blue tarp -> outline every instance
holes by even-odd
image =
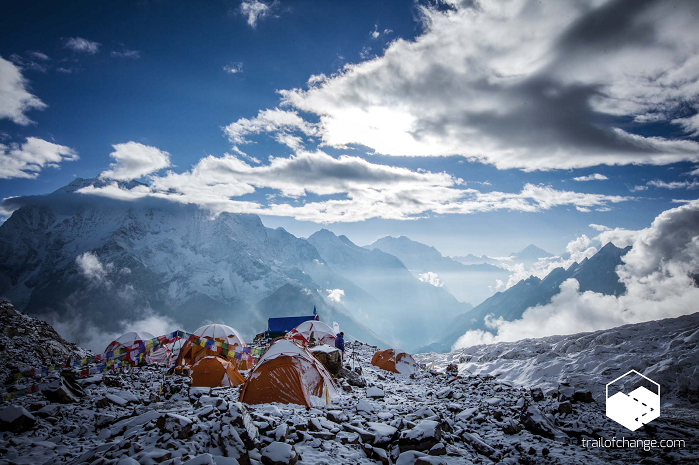
[[[310,316],[299,316],[289,317],[269,318],[268,323],[268,331],[271,333],[279,333],[291,331],[294,328],[305,321],[314,320],[316,316],[312,315]]]

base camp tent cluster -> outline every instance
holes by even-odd
[[[311,407],[329,403],[338,390],[331,375],[323,364],[309,351],[309,347],[319,345],[333,347],[339,328],[332,328],[323,322],[313,319],[301,323],[269,344],[255,364],[251,354],[260,349],[250,349],[241,336],[234,328],[221,324],[213,324],[202,326],[192,333],[177,332],[182,342],[174,365],[175,371],[181,373],[189,370],[193,387],[232,387],[241,385],[240,401],[249,404],[257,404],[274,402],[296,404]],[[376,351],[371,363],[381,369],[400,374],[413,374],[419,367],[413,358],[405,352],[388,349]],[[154,339],[150,333],[139,331],[126,333],[107,346],[107,352]],[[146,353],[145,363],[169,363],[172,357],[171,353],[164,345]],[[248,370],[247,377],[240,373]]]

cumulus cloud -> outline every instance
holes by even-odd
[[[29,136],[23,144],[13,143],[9,145],[0,144],[0,179],[23,178],[32,179],[36,178],[44,167],[58,167],[60,162],[73,161],[80,159],[74,149]]]
[[[418,275],[418,279],[423,282],[424,282],[436,287],[444,287],[444,282],[438,277],[437,273],[429,271],[428,272],[422,273]]]
[[[699,291],[697,284],[699,273],[699,200],[661,213],[648,228],[634,233],[632,248],[623,258],[616,271],[620,280],[626,287],[626,293],[620,296],[609,296],[589,291],[580,293],[578,281],[570,279],[561,284],[560,293],[553,297],[550,304],[532,307],[526,310],[521,319],[510,321],[488,318],[486,323],[495,333],[488,333],[481,331],[469,331],[457,341],[455,348],[485,343],[519,340],[525,338],[599,330],[627,324],[674,317],[695,312]]]
[[[256,28],[258,22],[269,15],[278,4],[276,0],[271,3],[266,3],[259,0],[242,0],[240,7],[240,13],[246,17],[246,21],[253,29]]]
[[[23,125],[27,125],[33,122],[26,116],[26,112],[33,109],[44,109],[47,105],[34,95],[29,92],[28,85],[19,68],[11,62],[6,60],[0,56],[0,119],[6,118],[17,124]]]
[[[639,136],[614,126],[618,118],[634,119],[640,126],[646,122],[672,124],[678,112],[697,106],[699,91],[699,35],[693,33],[699,4],[691,1],[635,3],[628,0],[539,2],[531,0],[513,0],[506,2],[451,2],[448,9],[431,6],[419,7],[424,32],[413,41],[394,40],[379,58],[362,53],[367,61],[347,65],[332,76],[316,76],[306,89],[281,90],[282,106],[310,114],[321,142],[336,148],[358,143],[382,154],[400,156],[442,156],[459,155],[504,169],[517,168],[525,171],[580,168],[599,165],[664,164],[682,161],[699,161],[699,144],[694,140]]]
[[[91,55],[98,53],[101,44],[97,42],[86,39],[79,37],[72,37],[74,38],[69,38],[65,41],[64,46],[66,48],[76,52],[86,53]]]
[[[597,231],[603,232],[604,231],[608,231],[612,229],[604,225],[595,224],[593,223],[594,224],[589,224],[589,227]]]
[[[328,294],[328,299],[333,302],[340,303],[342,302],[342,298],[345,294],[345,293],[343,289],[325,289]]]
[[[545,185],[525,184],[520,192],[482,192],[465,186],[463,180],[449,174],[403,168],[371,163],[359,157],[345,155],[335,158],[323,152],[298,151],[288,158],[272,157],[267,165],[252,166],[233,154],[227,154],[222,157],[209,156],[202,159],[189,171],[182,173],[168,172],[164,175],[150,177],[150,186],[139,185],[130,189],[115,183],[99,187],[89,186],[77,192],[128,200],[150,197],[164,198],[177,202],[198,205],[214,212],[249,213],[293,217],[300,220],[322,223],[362,221],[373,218],[404,220],[415,219],[430,213],[443,214],[467,214],[498,210],[536,212],[560,206],[577,206],[600,209],[615,203],[629,201],[631,197],[561,191]],[[255,192],[259,189],[274,189],[279,195],[268,198],[266,205],[257,201],[234,199]],[[300,203],[275,203],[279,198],[302,199]],[[306,201],[308,195],[333,197]],[[148,168],[132,174],[151,172]]]
[[[118,180],[128,180],[135,179],[140,177],[170,166],[170,154],[155,147],[145,145],[132,141],[130,142],[113,145],[114,151],[109,155],[116,161],[110,165],[110,170],[105,171],[100,174],[100,178],[108,178]]]
[[[578,182],[595,181],[607,180],[610,179],[606,176],[602,174],[596,173],[593,174],[585,176],[574,177],[573,180]]]

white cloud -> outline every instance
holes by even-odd
[[[141,52],[136,50],[132,50],[124,49],[125,50],[117,51],[113,51],[109,54],[113,57],[121,58],[138,59],[141,57]]]
[[[589,224],[589,227],[599,232],[608,231],[612,229],[608,227],[603,225],[596,224],[592,223],[594,224]]]
[[[151,176],[151,187],[138,186],[130,190],[120,187],[115,183],[102,188],[88,187],[78,192],[124,199],[138,199],[146,196],[163,198],[178,202],[198,205],[217,214],[222,212],[249,213],[293,217],[299,220],[322,223],[362,221],[373,218],[408,220],[431,214],[467,214],[498,210],[533,212],[551,209],[558,206],[603,207],[613,203],[628,201],[631,197],[561,191],[545,185],[525,184],[520,192],[483,192],[464,186],[463,180],[443,172],[438,173],[422,170],[415,171],[404,168],[371,163],[359,157],[345,155],[335,158],[321,151],[311,152],[299,150],[289,158],[271,157],[268,165],[252,166],[231,153],[221,157],[209,156],[200,160],[191,170],[183,173],[169,172],[161,176]],[[249,200],[241,201],[234,198],[254,193],[259,189],[272,189],[279,193],[265,204]],[[126,179],[153,171],[154,166],[147,164],[147,169],[127,170],[130,174],[119,179]],[[277,198],[302,199],[300,203],[274,203]],[[305,201],[308,194],[335,198]]]
[[[487,322],[488,326],[497,331],[495,335],[478,331],[469,331],[456,343],[455,347],[464,347],[481,343],[519,340],[525,338],[599,330],[627,324],[674,317],[695,312],[699,291],[695,281],[699,271],[699,200],[664,212],[654,220],[650,227],[634,233],[632,248],[622,259],[622,263],[616,271],[627,292],[620,296],[610,296],[588,291],[580,293],[578,281],[571,278],[561,285],[560,293],[553,297],[550,304],[528,308],[521,318],[511,322],[490,318]]]
[[[81,52],[89,54],[95,54],[99,51],[100,43],[79,37],[74,37],[72,38],[68,38],[65,42],[64,47],[77,52]]]
[[[243,65],[242,62],[235,62],[230,64],[223,67],[223,71],[227,73],[232,74],[242,73],[243,69]]]
[[[135,179],[140,177],[170,166],[170,154],[155,147],[145,145],[132,141],[130,142],[113,145],[114,151],[109,155],[116,161],[110,165],[110,170],[105,171],[100,174],[100,178],[109,178],[117,180],[128,180]]]
[[[332,301],[337,303],[341,303],[342,302],[342,298],[345,294],[345,293],[343,289],[325,289],[328,294],[328,299]]]
[[[242,0],[240,7],[240,11],[242,15],[246,17],[247,23],[254,29],[259,21],[271,14],[272,10],[278,5],[277,1],[268,4],[259,0]]]
[[[574,177],[573,180],[576,181],[580,182],[591,181],[597,181],[606,180],[610,179],[606,176],[598,173],[595,173],[590,175],[584,176]]]
[[[418,275],[418,279],[421,281],[429,284],[436,287],[444,287],[444,282],[438,277],[437,273],[429,271],[428,272],[422,273]]]
[[[699,181],[694,180],[692,181],[677,181],[667,182],[659,180],[651,180],[646,185],[658,188],[671,189],[695,189],[699,188]]]
[[[688,136],[693,137],[699,137],[699,113],[698,113],[690,117],[674,119],[672,122],[681,126]]]
[[[22,178],[31,179],[36,178],[44,167],[57,168],[61,162],[79,160],[77,152],[72,148],[56,144],[30,136],[22,145],[16,144],[5,145],[0,143],[0,179]]]
[[[338,73],[315,82],[306,89],[281,90],[283,105],[314,115],[322,143],[338,148],[359,143],[381,154],[401,156],[440,156],[459,155],[504,169],[542,170],[579,168],[599,165],[666,164],[681,161],[699,161],[699,143],[692,140],[640,136],[612,126],[609,116],[627,117],[642,121],[671,122],[679,109],[697,104],[699,93],[699,35],[693,33],[698,6],[695,2],[659,2],[625,9],[620,2],[575,1],[541,2],[514,0],[507,2],[480,2],[474,7],[454,2],[449,10],[420,7],[424,33],[411,42],[399,39],[391,43],[382,56],[371,59],[366,48],[361,54],[365,62],[345,66]]]
[[[251,142],[245,137],[251,134],[268,133],[278,133],[287,134],[291,131],[299,131],[307,136],[314,136],[318,134],[317,129],[314,124],[308,122],[301,118],[297,112],[276,109],[260,111],[256,117],[250,119],[242,118],[224,128],[224,132],[232,143],[237,144],[246,144]]]
[[[76,262],[82,274],[89,279],[98,282],[108,282],[107,276],[113,267],[113,264],[108,263],[106,267],[102,263],[97,255],[93,252],[86,252],[76,257]]]
[[[0,119],[6,118],[17,124],[27,125],[33,122],[24,114],[33,109],[44,109],[47,105],[38,98],[29,92],[27,82],[23,76],[19,68],[9,61],[5,60],[0,55]]]
[[[636,185],[631,187],[628,189],[632,192],[635,192],[644,191],[648,190],[648,186],[644,185]]]

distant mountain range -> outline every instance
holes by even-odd
[[[452,260],[466,265],[483,264],[488,264],[497,266],[501,266],[505,264],[512,265],[522,263],[527,270],[540,259],[553,257],[554,255],[532,244],[530,244],[521,251],[511,254],[507,257],[490,257],[486,255],[477,256],[470,254],[463,256],[458,256],[452,257]]]
[[[559,293],[561,283],[570,278],[578,280],[581,292],[592,291],[608,295],[622,295],[625,291],[625,287],[619,280],[615,270],[621,262],[621,257],[630,250],[630,246],[622,249],[608,243],[593,256],[585,259],[581,262],[572,264],[568,269],[557,268],[550,272],[543,280],[533,276],[520,282],[503,292],[499,292],[471,310],[457,317],[448,325],[449,329],[439,342],[420,348],[418,352],[449,352],[456,341],[469,330],[479,329],[488,330],[485,325],[485,317],[491,314],[496,318],[501,317],[508,321],[519,319],[528,307],[550,303],[553,296]]]
[[[448,257],[444,256],[433,247],[414,241],[405,236],[396,237],[386,236],[367,246],[367,249],[379,250],[397,257],[417,278],[427,280],[430,276],[425,273],[436,273],[439,282],[432,281],[436,284],[442,283],[447,290],[462,302],[480,303],[493,294],[497,279],[506,282],[510,272],[500,267],[484,263],[466,265]]]

